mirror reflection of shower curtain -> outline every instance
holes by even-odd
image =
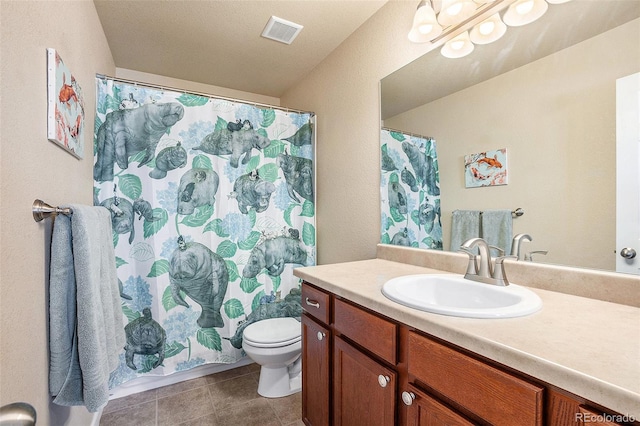
[[[412,135],[387,129],[381,129],[381,243],[442,250],[442,229],[440,217],[440,188],[436,144],[433,138]]]
[[[273,317],[300,317],[300,281],[291,274],[294,267],[315,264],[315,217],[313,173],[314,114],[285,111],[233,101],[127,84],[100,77],[96,79],[97,97],[94,148],[94,204],[106,206],[112,213],[113,236],[127,343],[122,353],[120,366],[111,376],[111,388],[142,375],[166,375],[209,363],[235,363],[246,355],[242,350],[242,331],[250,322]]]

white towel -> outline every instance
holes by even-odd
[[[51,248],[50,281],[50,392],[56,404],[68,406],[85,405],[90,412],[97,412],[108,400],[108,385],[109,375],[119,365],[119,355],[125,344],[124,322],[120,302],[113,245],[110,213],[103,207],[93,207],[77,205],[69,205],[73,212],[72,216],[59,215],[55,218]]]
[[[461,245],[470,238],[480,237],[480,211],[474,210],[455,210],[452,214],[452,229],[450,250],[455,252],[459,250]]]
[[[512,241],[512,222],[513,222],[511,210],[489,210],[482,213],[482,238],[490,245],[498,247],[505,251],[503,252],[509,255]],[[493,249],[492,253],[494,256],[498,254]]]

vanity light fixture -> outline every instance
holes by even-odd
[[[510,26],[522,26],[530,23],[541,17],[548,9],[548,3],[544,0],[519,0],[509,6],[503,17],[504,23]]]
[[[441,50],[442,55],[451,58],[459,58],[465,56],[474,50],[474,44],[487,44],[497,40],[504,35],[508,26],[522,26],[532,22],[544,15],[550,4],[558,4],[565,3],[572,0],[516,0],[508,6],[501,19],[500,14],[496,13],[473,27],[470,31],[466,31],[445,43]],[[423,43],[432,41],[439,37],[443,38],[442,34],[452,33],[461,28],[463,22],[467,22],[476,18],[489,9],[496,0],[421,0],[415,13],[412,27],[407,37],[410,41],[416,43]]]
[[[469,32],[465,31],[447,42],[441,49],[441,54],[448,58],[459,58],[465,56],[469,54],[473,51],[475,47],[470,39]]]

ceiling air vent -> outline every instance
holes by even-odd
[[[291,44],[303,28],[303,26],[274,16],[272,16],[268,22],[262,34],[263,37],[287,44]]]

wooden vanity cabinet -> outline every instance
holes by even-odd
[[[498,364],[378,314],[304,282],[302,287],[303,391],[303,422],[308,426],[347,425],[467,426],[472,425],[538,426],[543,425],[558,426],[617,425],[614,420],[623,416],[603,415],[605,411],[593,408],[589,402],[533,378],[527,377]]]

